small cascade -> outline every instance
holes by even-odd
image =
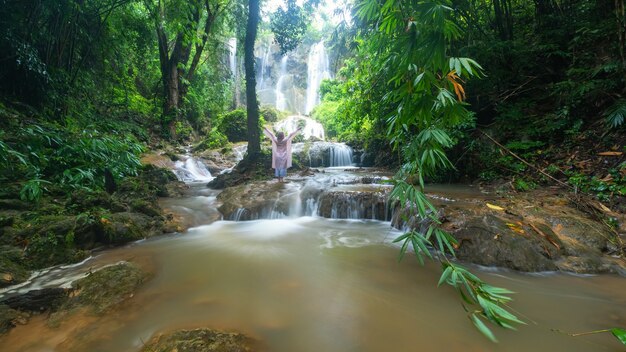
[[[286,55],[281,59],[280,70],[280,74],[277,82],[275,91],[276,99],[276,109],[284,112],[287,108],[287,103],[285,94],[283,92],[284,86],[283,88],[284,81],[287,76],[287,64],[288,56]]]
[[[393,209],[390,205],[389,196],[392,186],[383,183],[384,177],[364,176],[356,171],[351,171],[332,169],[327,170],[305,179],[288,183],[278,189],[271,183],[256,188],[222,193],[217,199],[223,203],[220,209],[225,219],[240,221],[263,219],[276,219],[306,216],[331,218],[336,219],[359,219],[391,221]]]
[[[317,141],[312,143],[295,143],[293,146],[293,153],[299,157],[301,161],[308,163],[308,167],[330,167],[353,166],[353,151],[351,147],[343,143]]]
[[[330,167],[346,166],[350,166],[353,164],[352,161],[353,152],[351,147],[348,146],[344,143],[332,143],[330,150]]]
[[[302,116],[294,115],[286,118],[274,124],[274,129],[278,131],[281,130],[288,134],[296,130],[300,126],[304,123],[304,127],[301,133],[306,141],[312,138],[320,140],[324,140],[325,136],[323,126],[318,122],[312,119]]]
[[[236,162],[242,161],[247,151],[248,144],[240,144],[242,145],[238,145],[233,148],[233,152],[236,158]]]
[[[309,54],[307,66],[307,72],[308,74],[307,79],[306,102],[305,114],[310,114],[314,107],[320,103],[320,99],[319,90],[322,80],[331,78],[329,67],[329,59],[325,49],[323,40],[313,45],[312,44]]]
[[[243,159],[247,151],[247,143],[245,144],[236,145],[232,150],[235,157],[234,160],[235,162],[233,166],[229,168],[224,169],[219,173],[222,174],[228,173],[232,172],[233,168]]]
[[[206,182],[210,181],[214,178],[206,167],[201,161],[197,160],[192,157],[188,157],[185,161],[177,161],[175,164],[175,168],[174,172],[179,180],[186,182]]]

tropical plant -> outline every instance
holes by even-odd
[[[447,132],[471,118],[466,108],[464,82],[472,77],[481,75],[482,68],[475,60],[451,55],[451,42],[461,36],[461,30],[453,21],[454,11],[446,0],[406,1],[388,1],[362,0],[355,3],[356,18],[361,29],[359,35],[362,60],[368,60],[371,67],[366,75],[372,85],[385,87],[381,100],[386,116],[388,137],[393,146],[402,152],[404,163],[394,179],[394,187],[391,196],[403,210],[405,221],[411,216],[430,221],[426,231],[411,230],[394,240],[403,244],[400,251],[401,258],[411,246],[421,264],[425,258],[433,258],[429,246],[435,249],[435,258],[441,262],[443,271],[438,284],[447,283],[456,289],[462,297],[469,318],[479,331],[492,341],[496,341],[495,336],[484,320],[505,328],[514,329],[514,324],[524,324],[504,307],[512,299],[507,295],[513,292],[501,288],[490,286],[461,266],[453,262],[449,257],[454,257],[456,242],[452,236],[441,228],[437,210],[425,195],[425,178],[433,176],[438,172],[453,167],[444,152],[454,144]]]

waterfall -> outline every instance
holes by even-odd
[[[203,182],[210,181],[214,178],[206,167],[202,162],[197,160],[192,157],[188,157],[185,161],[177,161],[175,164],[175,168],[174,172],[179,179],[180,180],[186,182]]]
[[[299,157],[301,161],[307,161],[309,167],[332,167],[353,166],[353,151],[351,147],[343,143],[317,141],[312,143],[293,143],[293,153]]]
[[[325,138],[323,126],[318,122],[312,119],[302,116],[293,115],[295,116],[290,116],[274,124],[274,128],[276,131],[281,130],[288,134],[296,130],[301,122],[302,120],[304,123],[304,127],[301,133],[302,133],[303,137],[308,140],[312,137],[322,140]]]
[[[228,43],[229,49],[229,65],[232,76],[235,77],[237,76],[236,64],[237,64],[236,60],[237,46],[237,39],[235,38],[230,38]]]
[[[325,79],[331,78],[329,70],[329,60],[325,49],[323,40],[311,46],[308,58],[307,69],[308,76],[307,77],[306,105],[305,114],[310,114],[314,107],[320,103],[319,88],[322,80]]]
[[[330,149],[330,167],[343,166],[352,166],[352,156],[353,152],[351,148],[344,143],[333,143]]]
[[[265,89],[266,84],[265,79],[267,75],[268,77],[268,69],[271,65],[270,61],[271,51],[271,43],[266,47],[261,60],[261,70],[259,82],[259,90],[261,90]]]
[[[287,107],[286,97],[282,90],[283,90],[283,82],[287,75],[287,64],[288,56],[286,55],[281,59],[280,68],[280,75],[276,85],[275,93],[276,97],[276,109],[281,111],[285,111]]]

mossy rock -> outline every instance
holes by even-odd
[[[5,333],[12,329],[15,325],[14,321],[19,317],[19,312],[3,304],[0,304],[0,334]]]
[[[72,286],[76,293],[69,301],[67,308],[75,306],[86,306],[91,308],[93,313],[97,314],[101,314],[111,309],[122,302],[132,297],[138,288],[144,283],[148,275],[132,263],[123,262],[115,265],[110,266],[89,274],[85,277],[74,282]]]
[[[222,189],[239,185],[253,181],[267,180],[271,178],[273,174],[273,170],[271,167],[272,160],[270,150],[262,150],[262,151],[254,162],[244,159],[234,168],[232,172],[218,175],[216,178],[209,182],[207,186],[214,189]]]
[[[74,247],[73,238],[71,234],[65,235],[56,235],[52,233],[36,234],[29,239],[29,244],[25,253],[25,262],[26,266],[32,269],[38,269],[61,264],[79,262],[88,256],[88,252]]]
[[[250,352],[259,350],[255,345],[254,340],[240,333],[232,333],[209,329],[196,329],[194,330],[182,330],[167,334],[154,336],[150,341],[143,346],[140,352],[170,352],[174,351],[187,352]]]
[[[28,269],[24,265],[22,249],[10,246],[0,246],[0,287],[4,287],[16,284],[24,281],[29,277],[30,273]]]
[[[117,200],[112,198],[109,194],[103,191],[74,190],[66,203],[66,207],[69,209],[74,209],[79,212],[96,208],[107,209],[114,212],[125,211],[126,209],[122,203]]]
[[[102,234],[100,240],[102,243],[115,244],[121,244],[145,238],[161,232],[162,222],[160,218],[158,221],[142,213],[126,212],[110,214],[107,218],[102,218],[100,221]]]
[[[151,217],[157,217],[162,215],[162,211],[158,204],[154,202],[147,201],[142,199],[131,200],[130,207],[131,211],[141,213],[147,215]]]

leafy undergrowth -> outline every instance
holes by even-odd
[[[614,212],[626,212],[626,148],[623,127],[609,128],[603,124],[596,124],[583,130],[568,134],[564,139],[556,141],[536,135],[531,139],[525,139],[518,135],[510,135],[499,132],[497,128],[478,132],[473,136],[474,140],[463,146],[468,153],[459,159],[457,167],[471,179],[477,179],[483,182],[501,182],[505,179],[512,191],[528,191],[540,186],[559,186],[571,192],[591,195]],[[494,143],[499,142],[500,146]]]

